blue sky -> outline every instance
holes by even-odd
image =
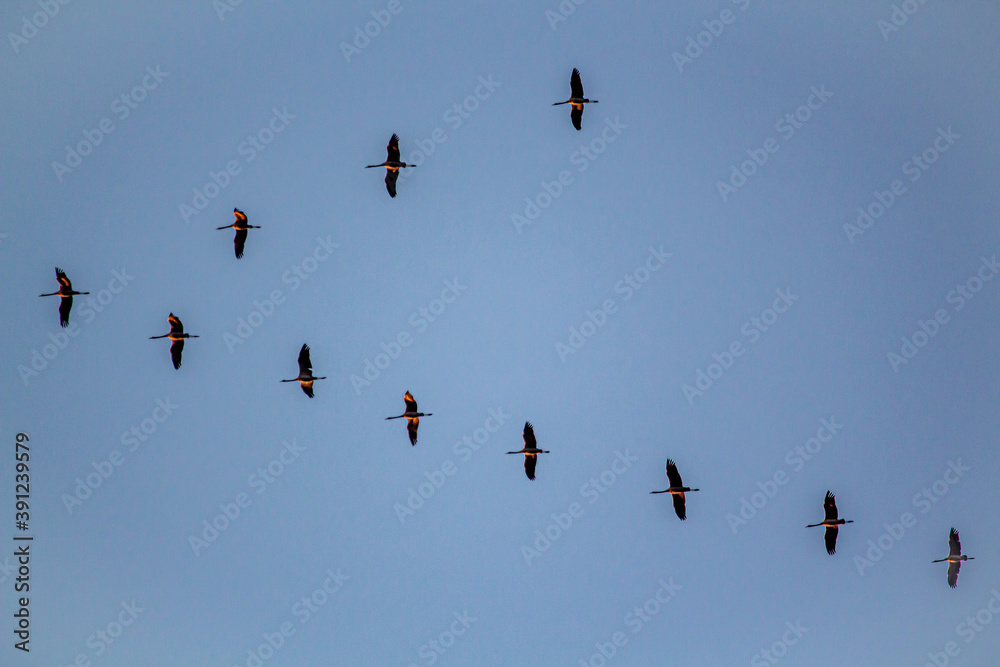
[[[5,613],[3,664],[92,665],[875,665],[988,665],[1000,652],[997,518],[990,512],[998,469],[996,317],[1000,304],[997,97],[999,12],[994,4],[703,2],[515,2],[186,3],[182,5],[16,1],[0,8],[2,66],[0,272],[7,287],[0,312],[3,489],[13,489],[15,434],[31,436],[31,654],[13,649],[13,564],[0,558]],[[816,528],[828,488],[849,520],[831,558]],[[407,169],[392,200],[375,169],[396,132]],[[668,456],[693,488],[682,523],[661,490]],[[54,266],[95,299],[77,298],[68,331],[58,325]],[[956,526],[970,556],[954,591],[945,582],[948,528]],[[591,99],[578,133],[562,105],[575,66]],[[529,419],[544,450],[532,483],[514,455]],[[180,370],[172,369],[164,333],[172,311],[191,334]],[[312,347],[316,399],[289,384],[302,343]],[[409,389],[426,413],[415,448],[397,420]],[[232,207],[255,223],[241,261],[232,252]],[[4,534],[15,534],[11,499]]]

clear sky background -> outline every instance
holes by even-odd
[[[245,2],[220,14],[219,3],[52,3],[48,19],[38,2],[17,0],[0,7],[0,90],[0,279],[3,533],[12,554],[15,433],[31,437],[31,653],[13,649],[14,581],[3,556],[3,665],[255,665],[360,665],[868,665],[923,665],[950,646],[949,665],[992,665],[1000,651],[1000,535],[996,514],[999,279],[982,262],[999,256],[998,8],[990,1],[908,3],[894,31],[892,2],[562,2],[486,2]],[[75,301],[72,339],[58,324],[54,266],[102,302]],[[388,198],[377,164],[395,131],[405,160],[421,162]],[[828,488],[849,520],[832,558],[817,527]],[[694,488],[682,523],[663,494],[668,456]],[[955,525],[970,556],[955,591],[946,584],[947,534]],[[592,99],[577,133],[563,105],[576,66]],[[515,455],[527,419],[545,450],[532,483]],[[192,334],[180,370],[172,369],[164,334],[172,311]],[[313,401],[290,383],[301,344],[310,344],[317,382]],[[398,420],[408,389],[427,413],[415,448]],[[939,309],[946,320],[906,363],[889,362]],[[242,261],[233,257],[232,207],[255,223]],[[899,194],[866,231],[844,228],[891,190]],[[807,460],[794,452],[817,435],[823,419],[843,426]],[[78,504],[77,487],[112,457],[120,463]],[[768,158],[724,198],[719,189],[746,160]],[[574,353],[558,352],[589,317],[602,322]],[[375,16],[392,21],[344,53]],[[199,549],[191,544],[213,521],[226,528]],[[232,521],[217,517],[242,494],[249,502]],[[716,377],[700,395],[687,391],[704,372]],[[441,313],[446,280],[462,287]],[[793,303],[774,320],[776,289]],[[651,248],[671,256],[647,274]],[[565,186],[551,201],[544,194],[565,170]]]

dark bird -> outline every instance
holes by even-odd
[[[550,453],[549,451],[538,449],[532,423],[526,422],[524,428],[523,435],[524,445],[521,450],[507,452],[507,454],[525,454],[524,465],[525,472],[529,480],[535,480],[535,471],[537,460],[537,455],[543,453]]]
[[[397,135],[393,134],[387,146],[387,160],[381,164],[365,166],[369,168],[385,167],[387,171],[385,179],[386,188],[392,198],[396,198],[396,185],[399,169],[409,167],[415,167],[418,165],[408,164],[400,161],[400,153],[398,145],[399,139]]]
[[[567,104],[571,104],[571,118],[573,125],[577,130],[582,130],[581,126],[584,104],[591,103],[598,103],[598,100],[590,100],[584,97],[584,92],[579,70],[574,67],[571,77],[571,97],[566,101],[554,103],[553,106]]]
[[[217,228],[217,230],[222,230],[231,228],[236,230],[234,241],[236,259],[243,258],[245,244],[248,234],[247,230],[262,227],[247,224],[247,216],[237,208],[234,208],[235,222],[230,225]]]
[[[419,423],[419,417],[426,416],[432,416],[432,413],[424,413],[418,412],[417,404],[414,398],[410,392],[407,390],[404,396],[405,406],[405,411],[402,415],[385,418],[388,420],[402,418],[406,418],[407,422],[407,428],[411,445],[415,446],[417,442],[417,438]]]
[[[61,300],[59,310],[61,327],[67,327],[69,324],[69,316],[73,303],[73,295],[86,295],[90,292],[79,292],[73,290],[71,282],[65,273],[57,267],[55,269],[58,282],[60,283],[60,287],[59,291],[52,293],[39,295],[40,297],[53,296],[60,296]]]
[[[159,336],[149,337],[152,339],[169,338],[172,342],[170,350],[174,368],[179,369],[181,365],[182,353],[184,345],[184,340],[188,338],[196,338],[200,336],[184,333],[182,322],[171,312],[168,318],[171,328],[170,333]]]
[[[686,520],[685,492],[690,492],[699,491],[699,489],[695,489],[684,486],[682,480],[675,463],[672,459],[668,459],[666,463],[666,474],[670,485],[667,490],[650,492],[651,494],[668,493],[672,495],[674,509],[679,519]]]
[[[299,373],[297,378],[285,380],[281,380],[281,382],[299,382],[304,393],[310,398],[314,398],[313,387],[314,380],[328,379],[325,377],[314,377],[312,374],[312,365],[310,357],[310,349],[307,344],[303,344],[298,357]]]
[[[949,540],[949,556],[944,559],[940,559],[931,561],[935,563],[948,561],[949,565],[948,573],[947,577],[949,586],[953,588],[957,587],[957,580],[962,561],[971,560],[975,559],[961,554],[961,545],[958,531],[953,526],[950,531]]]
[[[825,543],[828,554],[832,555],[836,553],[836,543],[839,531],[839,526],[849,523],[853,523],[853,520],[838,519],[838,511],[836,506],[835,495],[828,490],[826,494],[824,502],[825,518],[823,522],[806,526],[808,527],[826,526]]]

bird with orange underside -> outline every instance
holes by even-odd
[[[168,318],[171,328],[169,333],[164,335],[149,337],[153,339],[169,338],[172,342],[170,350],[172,362],[175,369],[179,369],[181,365],[182,355],[185,339],[200,337],[183,332],[183,323],[171,312]]]
[[[670,484],[667,490],[649,492],[652,494],[670,493],[672,497],[675,512],[679,519],[686,520],[686,504],[685,493],[699,491],[699,489],[692,488],[684,486],[679,472],[673,459],[668,459],[666,463],[666,475]]]
[[[235,222],[230,225],[217,228],[217,230],[222,230],[231,228],[237,230],[234,239],[235,254],[237,259],[243,258],[245,244],[248,234],[248,229],[258,229],[262,227],[247,224],[247,215],[237,208],[234,208]]]
[[[534,480],[538,454],[551,452],[538,448],[532,424],[526,421],[523,432],[523,437],[524,445],[522,449],[517,451],[510,451],[505,454],[522,454],[525,456],[524,463],[524,468],[526,475],[529,480]]]
[[[40,297],[53,296],[60,296],[61,300],[59,310],[61,327],[67,327],[69,324],[69,317],[73,302],[73,295],[86,295],[90,292],[81,292],[73,290],[71,282],[64,271],[56,267],[55,269],[60,288],[57,292],[39,295]]]
[[[400,161],[399,138],[396,134],[393,134],[387,146],[387,158],[383,163],[374,165],[367,165],[366,168],[386,167],[385,185],[388,192],[392,198],[396,198],[396,185],[400,168],[415,167],[418,165],[409,164]]]
[[[386,418],[388,420],[403,418],[407,419],[407,430],[412,447],[417,444],[417,435],[420,421],[418,417],[432,416],[432,413],[423,413],[418,411],[417,403],[410,392],[406,391],[404,395],[405,409],[404,413],[400,415]]]
[[[571,77],[571,94],[569,99],[561,102],[553,103],[553,106],[567,104],[571,104],[571,120],[574,127],[578,131],[582,129],[582,117],[585,104],[598,103],[598,100],[590,100],[585,97],[581,78],[579,70],[574,67]]]

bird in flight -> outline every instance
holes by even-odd
[[[684,486],[682,480],[675,463],[672,459],[668,459],[666,463],[666,474],[670,485],[667,490],[650,492],[651,494],[668,493],[672,495],[674,509],[679,519],[686,520],[685,493],[699,491],[699,489],[695,489]]]
[[[40,297],[53,296],[60,296],[61,300],[59,310],[61,327],[67,327],[69,324],[69,317],[73,302],[73,295],[86,295],[90,292],[79,292],[73,290],[71,282],[65,273],[57,267],[55,269],[58,282],[60,283],[60,289],[56,292],[48,294],[41,294]]]
[[[517,451],[510,451],[506,454],[524,454],[524,467],[527,478],[530,480],[535,480],[535,471],[537,460],[537,455],[543,453],[550,453],[549,451],[538,449],[533,427],[530,422],[526,422],[524,427],[523,434],[524,445],[522,449]]]
[[[247,224],[247,215],[237,208],[234,208],[235,222],[230,225],[217,228],[217,230],[222,230],[231,228],[236,230],[234,241],[236,259],[243,258],[245,244],[248,234],[247,230],[262,227]]]
[[[422,413],[418,411],[417,403],[411,393],[407,390],[404,396],[405,406],[405,412],[401,415],[385,418],[388,420],[402,418],[406,418],[409,437],[412,446],[416,446],[419,423],[419,417],[426,416],[432,416],[432,413]]]
[[[835,495],[828,490],[826,494],[824,502],[825,518],[823,522],[806,526],[807,528],[812,527],[825,526],[825,543],[828,554],[833,555],[836,553],[836,543],[839,531],[839,526],[849,523],[853,523],[853,520],[838,519],[838,510],[836,506]]]
[[[581,126],[584,104],[593,103],[598,103],[598,100],[590,100],[584,97],[584,92],[579,70],[574,67],[571,77],[571,97],[566,101],[554,103],[553,106],[567,104],[571,104],[571,118],[573,125],[577,130],[582,130]]]
[[[182,352],[184,345],[184,340],[188,338],[196,338],[200,336],[184,333],[182,322],[171,312],[168,318],[171,328],[170,333],[159,336],[149,337],[152,339],[169,338],[172,342],[170,350],[174,368],[179,369],[181,365]]]
[[[387,171],[385,179],[386,188],[392,198],[396,198],[396,185],[399,169],[409,167],[415,167],[418,165],[408,164],[400,161],[400,153],[398,145],[399,137],[394,133],[387,144],[387,157],[386,161],[380,164],[365,166],[369,168],[385,167]]]
[[[310,398],[314,398],[313,387],[314,380],[328,379],[325,377],[314,377],[312,374],[312,365],[310,357],[310,349],[307,344],[303,344],[298,356],[299,374],[297,378],[285,380],[281,380],[281,382],[299,382],[304,393]]]
[[[975,559],[961,554],[961,545],[958,531],[953,526],[950,531],[949,540],[949,556],[944,559],[940,559],[931,561],[935,563],[948,561],[949,565],[947,577],[949,586],[953,588],[957,587],[957,580],[962,561],[971,560]]]

